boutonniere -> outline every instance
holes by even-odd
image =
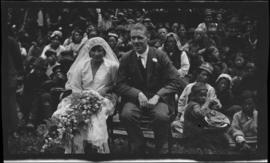
[[[157,63],[158,62],[157,58],[152,58],[152,61]]]

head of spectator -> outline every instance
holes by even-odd
[[[254,31],[255,28],[253,27],[255,27],[254,24],[251,19],[246,20],[243,24],[244,28],[245,26],[244,33],[252,33],[250,32]]]
[[[26,71],[25,69],[26,73],[27,75],[33,68],[34,70],[34,65],[35,61],[37,58],[33,56],[29,56],[26,58],[25,65],[26,69],[25,67]]]
[[[93,29],[87,33],[88,39],[95,37],[97,37],[99,34],[98,30],[95,28]]]
[[[192,27],[188,29],[187,34],[187,35],[189,39],[193,39],[194,38],[195,28]]]
[[[219,23],[223,21],[223,14],[221,13],[217,13],[216,17],[216,21]]]
[[[209,23],[213,22],[213,11],[210,9],[206,9],[204,15],[205,13],[204,22],[206,23],[207,27]]]
[[[213,40],[215,36],[216,36],[217,32],[217,23],[210,23],[208,28],[207,33],[208,37],[212,38]]]
[[[36,40],[36,46],[40,46],[38,47],[42,46],[41,47],[43,46],[45,42],[44,38],[40,37],[39,36]]]
[[[144,15],[143,14],[141,10],[136,10],[135,12],[135,16],[136,18],[140,18]]]
[[[171,27],[169,22],[165,22],[164,24],[165,28],[170,29],[170,27]]]
[[[60,55],[61,57],[59,61],[60,65],[61,63],[61,68],[63,72],[64,73],[66,74],[71,66],[74,60],[74,56],[72,51],[62,51]]]
[[[132,19],[127,19],[127,24],[128,22],[127,26],[128,24],[127,29],[128,30],[130,31],[130,30],[135,23],[136,22]]]
[[[96,27],[91,23],[90,22],[86,29],[86,33],[92,32],[91,31],[96,29]]]
[[[207,29],[206,31],[206,26],[202,24],[203,25],[200,25],[195,29],[194,34],[194,38],[193,36],[195,42],[196,40],[197,42],[200,41],[205,37],[206,33]]]
[[[219,9],[216,14],[215,19],[216,17],[216,22],[218,23],[222,23],[224,20],[224,15],[226,11],[223,9]]]
[[[107,41],[111,48],[114,49],[116,46],[117,45],[119,36],[115,33],[117,32],[109,32],[107,36]]]
[[[211,64],[209,63],[205,62],[201,64],[198,69],[198,72],[196,80],[197,82],[206,83],[210,80],[209,79],[213,73],[214,70]]]
[[[45,53],[47,62],[49,65],[53,65],[57,62],[57,58],[56,54],[57,56],[56,52],[49,50],[48,49]]]
[[[237,37],[239,33],[240,29],[240,21],[238,16],[232,16],[228,22],[227,23],[227,30],[226,34],[227,32],[227,37]]]
[[[128,8],[127,11],[127,15],[128,17],[132,17],[134,13],[133,10],[134,9]]]
[[[46,77],[45,71],[46,73],[47,67],[47,65],[45,60],[41,58],[37,58],[34,62],[33,65],[34,69],[33,73],[36,77],[40,78],[38,77],[41,77],[45,75]]]
[[[165,40],[166,38],[166,34],[167,36],[168,32],[166,28],[162,27],[163,28],[159,28],[158,31],[158,35],[161,40]]]
[[[121,43],[127,43],[129,40],[129,32],[126,27],[122,25],[118,25],[116,28],[116,31],[119,37],[118,42]],[[133,29],[133,26],[132,27]]]
[[[145,18],[143,21],[144,26],[149,30],[154,28],[153,27],[152,20],[149,18]]]
[[[81,41],[83,37],[83,33],[82,30],[78,29],[75,29],[72,33],[72,42],[76,43],[74,44],[79,44]]]
[[[62,34],[62,32],[58,31],[54,31],[51,35],[50,37],[51,41],[50,46],[51,44],[51,48],[56,49],[60,46],[61,42]]]
[[[171,32],[166,35],[166,39],[164,43],[164,50],[167,52],[173,52],[179,50],[180,50],[181,44],[179,39],[177,35],[177,34]]]
[[[128,24],[135,24],[135,21],[132,19],[127,19]]]
[[[252,117],[253,113],[253,111],[254,111],[256,107],[254,99],[254,92],[253,92],[249,90],[244,90],[241,95],[242,107],[242,109],[243,113],[244,113],[250,117]]]
[[[243,68],[245,63],[245,59],[240,55],[236,55],[235,59],[234,60],[234,64],[236,68]]]
[[[230,75],[228,74],[220,74],[216,81],[216,91],[219,92],[226,92],[231,90],[232,88],[232,79]]]
[[[148,45],[149,35],[147,29],[143,24],[139,23],[135,24],[132,28],[130,32],[131,42],[135,51],[140,54],[142,54],[146,49]]]
[[[189,96],[189,101],[191,101],[191,100],[198,103],[198,104],[202,105],[206,102],[207,94],[208,90],[205,84],[201,83],[197,83],[191,88],[191,92]]]
[[[156,25],[157,29],[163,28],[164,26],[165,25],[161,22],[157,22]]]
[[[183,38],[187,36],[187,31],[184,24],[180,24],[179,26],[178,35],[180,38]]]
[[[103,9],[102,12],[103,18],[108,19],[110,19],[110,14],[109,10]]]
[[[119,12],[117,15],[117,20],[118,18],[119,23],[124,23],[126,18],[125,19],[125,14],[123,12]]]
[[[171,30],[173,33],[177,33],[179,29],[179,23],[175,22],[172,24]]]
[[[254,76],[255,75],[256,67],[254,62],[247,62],[245,67],[247,74],[245,75],[250,76]]]
[[[66,74],[65,76],[65,72],[63,72],[62,67],[61,65],[58,65],[54,67],[52,71],[53,71],[53,73],[51,77],[54,82],[58,85],[64,86],[67,79]]]

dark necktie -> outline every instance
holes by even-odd
[[[142,63],[142,57],[140,56],[138,56],[137,59],[138,64],[140,67],[141,68],[145,69]]]
[[[141,58],[143,57],[139,56],[137,58],[138,65],[144,79],[145,81],[146,79],[146,70],[143,65],[142,62]]]

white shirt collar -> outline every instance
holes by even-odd
[[[147,47],[144,53],[140,54],[136,52],[137,57],[141,56],[141,57],[146,59],[147,57],[147,55],[149,51],[149,46],[147,44]]]

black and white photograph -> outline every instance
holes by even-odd
[[[32,162],[47,161],[83,162],[90,161],[157,161],[161,162],[174,161],[248,161],[267,162],[268,144],[268,97],[269,11],[269,1],[99,1],[1,1],[2,38],[1,49],[1,80],[2,148],[5,162],[19,162],[27,160]]]

